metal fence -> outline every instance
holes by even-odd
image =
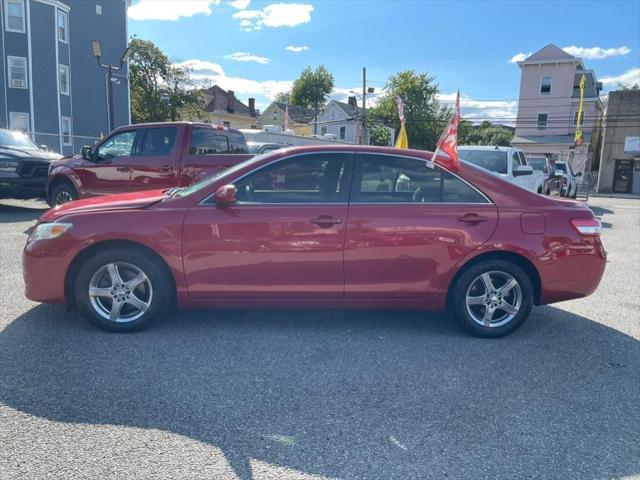
[[[589,195],[596,193],[598,177],[598,171],[591,171],[589,172],[583,172],[582,176],[580,177],[581,181],[577,186],[577,196],[588,199]]]

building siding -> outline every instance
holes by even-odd
[[[4,2],[0,2],[2,27],[0,38],[0,51],[2,58],[0,69],[0,127],[9,127],[9,112],[24,112],[30,115],[30,133],[37,144],[47,145],[50,149],[67,154],[78,152],[83,145],[90,144],[109,132],[106,70],[98,65],[91,53],[90,40],[101,40],[103,52],[102,63],[119,65],[119,60],[127,45],[126,0],[97,1],[87,0],[25,0],[26,33],[6,32],[4,22]],[[130,123],[129,88],[126,67],[119,73],[113,86],[114,98],[114,127]],[[8,88],[7,56],[18,56],[27,58],[29,89]],[[68,11],[67,42],[57,41],[57,14],[59,10]],[[69,67],[69,95],[59,93],[59,68],[61,64]],[[62,144],[61,117],[71,118],[72,146],[66,146]],[[95,5],[102,5],[102,15],[97,14]]]

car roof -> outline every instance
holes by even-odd
[[[496,151],[503,151],[505,152],[514,147],[495,146],[477,145],[460,145],[457,150],[470,150],[489,151],[487,150]]]
[[[242,134],[239,130],[221,125],[203,122],[187,121],[172,121],[168,122],[153,122],[139,123],[127,125],[122,125],[115,130],[130,128],[130,127],[141,128],[172,126],[191,125],[193,126],[214,128],[214,129],[227,131],[232,132],[236,132]]]

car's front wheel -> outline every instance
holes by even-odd
[[[49,203],[51,207],[55,207],[78,199],[78,194],[74,186],[66,182],[62,182],[55,186],[52,191]]]
[[[172,283],[167,279],[167,273],[160,262],[144,251],[134,248],[109,248],[92,256],[80,267],[75,284],[76,302],[86,318],[101,329],[114,332],[129,332],[141,329],[153,320],[163,315],[170,303]]]
[[[526,272],[516,264],[508,261],[495,259],[483,261],[476,264],[465,270],[451,287],[450,307],[456,318],[467,331],[476,336],[483,337],[499,337],[510,334],[522,325],[529,316],[533,305],[534,296],[532,283]]]

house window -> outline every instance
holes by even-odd
[[[14,130],[18,130],[24,132],[29,132],[29,114],[22,112],[10,112],[9,119],[9,125],[10,129]]]
[[[63,116],[61,118],[61,125],[63,145],[67,146],[72,145],[71,136],[72,133],[71,128],[71,118]]]
[[[69,67],[65,65],[59,65],[59,85],[61,94],[69,95]]]
[[[577,126],[578,124],[578,112],[575,112],[574,119],[574,126]],[[584,121],[585,123],[584,117],[585,119],[585,113],[583,109],[580,125],[580,126],[584,126]]]
[[[96,14],[98,15],[102,15],[102,5],[97,4],[96,7]]]
[[[342,140],[346,138],[346,128],[347,127],[344,126],[340,127],[340,139],[342,139]]]
[[[537,129],[540,130],[544,130],[547,128],[548,118],[548,113],[538,113],[537,118]]]
[[[68,40],[68,15],[66,12],[58,10],[57,15],[57,24],[58,40],[67,44]]]
[[[327,128],[326,126],[322,126],[321,129],[321,135],[323,135],[323,136],[327,134]]]
[[[8,68],[9,88],[21,88],[26,89],[28,88],[27,71],[27,59],[24,57],[19,57],[7,56],[8,64]]]
[[[226,127],[231,127],[231,123],[228,121],[223,121],[223,126]]]
[[[24,0],[5,0],[5,10],[6,14],[5,23],[5,27],[7,31],[21,33],[25,33],[25,15]]]
[[[552,83],[552,77],[550,76],[543,76],[542,79],[541,83],[540,92],[542,94],[549,94],[551,93]]]

